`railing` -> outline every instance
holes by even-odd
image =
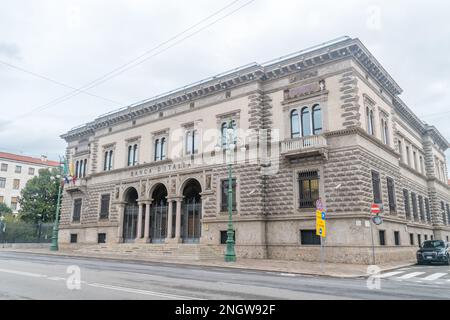
[[[299,138],[292,139],[282,142],[281,147],[281,153],[290,153],[294,151],[300,151],[309,149],[314,148],[326,147],[327,143],[326,138],[322,135],[313,135],[315,136],[310,136]]]

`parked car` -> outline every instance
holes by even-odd
[[[417,261],[419,265],[423,264],[434,263],[443,263],[450,266],[450,244],[442,240],[430,240],[423,242],[420,248],[417,252]]]

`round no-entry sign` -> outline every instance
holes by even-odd
[[[374,214],[379,214],[381,210],[380,211],[380,207],[379,205],[374,203],[375,204],[372,204],[371,208],[371,212]]]

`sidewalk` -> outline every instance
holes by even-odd
[[[261,259],[239,259],[233,263],[227,263],[221,259],[196,261],[192,260],[163,259],[149,258],[134,255],[107,254],[83,254],[66,251],[60,251],[54,252],[47,249],[21,249],[3,248],[0,252],[14,252],[34,254],[52,255],[72,257],[78,257],[120,261],[124,262],[153,263],[175,264],[196,266],[211,267],[232,268],[250,270],[256,270],[276,273],[295,274],[323,276],[346,278],[352,278],[367,277],[367,265],[324,263],[322,269],[320,263],[314,262],[292,261]],[[414,262],[397,262],[378,265],[382,272],[396,269],[416,264]]]

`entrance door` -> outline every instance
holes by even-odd
[[[184,243],[198,243],[200,239],[201,235],[201,211],[201,187],[197,180],[190,180],[186,186],[183,192],[184,199],[182,209],[181,233]]]
[[[152,205],[151,217],[150,221],[151,231],[151,241],[154,243],[164,243],[164,240],[167,236],[167,204],[161,203],[158,205]]]
[[[124,220],[123,235],[124,242],[132,242],[136,239],[137,233],[138,208],[138,206],[136,205],[131,204],[127,204],[125,208],[124,216]]]
[[[167,219],[168,213],[167,194],[167,190],[165,186],[160,183],[155,189],[152,194],[153,204],[152,202],[150,221],[150,234],[152,243],[164,243],[167,236]]]
[[[138,197],[138,194],[135,188],[131,188],[127,190],[125,200],[126,201],[123,220],[123,234],[122,234],[124,242],[134,242],[136,238],[137,234],[137,230],[138,210],[139,210],[137,201]]]

